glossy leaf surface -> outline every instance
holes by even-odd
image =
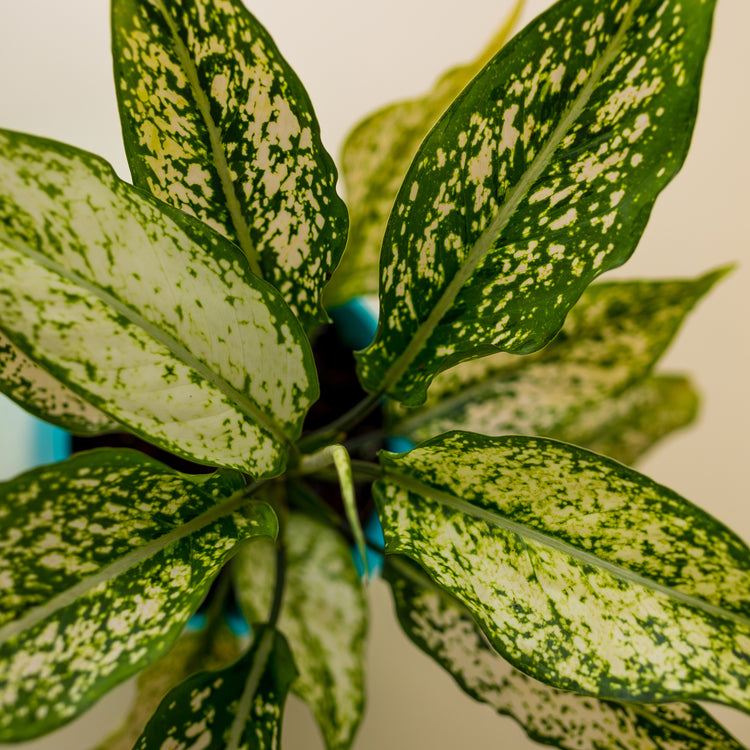
[[[566,314],[593,278],[628,259],[644,228],[656,196],[680,168],[686,154],[695,117],[699,80],[710,31],[713,0],[564,0],[554,5],[507,44],[462,93],[425,140],[407,175],[387,227],[381,263],[379,330],[373,345],[358,356],[360,379],[367,389],[413,405],[423,403],[427,386],[437,373],[466,359],[499,351],[527,353],[544,346],[559,329]]]
[[[278,626],[288,640],[299,674],[291,689],[310,706],[321,730],[328,750],[343,750],[351,746],[364,709],[364,642],[367,626],[367,607],[363,588],[352,562],[351,550],[345,540],[329,526],[299,513],[292,513],[286,527],[287,567],[284,599]],[[247,619],[255,622],[269,611],[276,573],[274,546],[259,540],[242,548],[233,564],[238,598]]]
[[[202,599],[215,575],[240,540],[259,535],[276,536],[276,516],[267,504],[254,503],[241,513],[237,510],[248,499],[240,497],[218,505],[191,480],[134,451],[101,450],[77,455],[64,462],[36,469],[0,487],[0,741],[15,741],[44,733],[74,717],[112,687],[141,669],[169,649]]]
[[[348,136],[342,150],[342,170],[351,220],[346,251],[327,291],[330,304],[343,304],[356,296],[377,293],[379,261],[387,221],[404,178],[421,142],[443,113],[468,83],[508,40],[523,10],[524,0],[517,0],[508,16],[481,54],[471,63],[454,68],[442,76],[430,92],[420,98],[396,103],[377,111],[358,124]]]
[[[117,423],[108,416],[87,402],[28,357],[0,331],[0,391],[36,417],[43,419],[75,434],[97,434],[117,429]]]
[[[381,454],[385,477],[373,486],[388,552],[405,554],[417,562],[431,578],[465,605],[500,654],[523,671],[550,685],[604,698],[655,701],[714,700],[750,711],[750,601],[750,551],[731,531],[675,493],[612,460],[569,445],[545,439],[514,436],[495,438],[457,432],[438,437],[403,455]]]
[[[385,566],[384,574],[391,587],[400,624],[412,641],[452,675],[462,689],[476,700],[486,703],[500,714],[513,717],[534,741],[566,750],[742,750],[742,746],[704,710],[695,704],[630,704],[601,700],[553,689],[515,669],[492,650],[466,610],[443,592],[419,582],[421,574],[414,574],[399,561]]]
[[[0,133],[0,324],[6,336],[28,356],[81,397],[135,433],[178,455],[200,462],[233,467],[256,476],[282,471],[289,442],[299,435],[305,413],[318,394],[316,376],[304,331],[274,289],[251,274],[236,247],[202,224],[151,199],[117,178],[106,162],[71,147],[15,133]]]
[[[320,141],[319,127],[306,91],[265,30],[238,0],[115,0],[112,11],[116,83],[126,148],[135,184],[204,221],[240,246],[255,272],[274,285],[305,325],[327,320],[320,301],[322,288],[339,259],[347,237],[347,210],[335,192],[336,170]]]
[[[283,709],[289,687],[295,676],[294,664],[286,642],[281,634],[259,627],[252,647],[247,654],[230,667],[214,672],[201,672],[169,692],[132,750],[152,750],[156,748],[198,747],[204,750],[275,750],[280,747],[280,734]]]
[[[599,284],[590,287],[571,311],[557,337],[540,352],[522,357],[503,353],[464,363],[438,376],[433,383],[424,405],[411,410],[396,405],[392,431],[418,442],[453,429],[462,429],[489,435],[509,434],[543,435],[580,443],[580,436],[600,430],[607,421],[616,422],[646,394],[627,394],[628,389],[645,377],[673,339],[688,312],[725,272],[717,271],[694,280],[618,282]]]

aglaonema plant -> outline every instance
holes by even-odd
[[[143,450],[97,447],[0,485],[0,741],[25,740],[64,725],[115,685],[143,669],[137,704],[125,728],[105,742],[105,748],[278,748],[283,705],[290,689],[310,705],[328,750],[350,748],[364,709],[365,592],[352,557],[380,554],[403,630],[471,696],[518,720],[532,739],[561,748],[741,748],[696,701],[715,701],[750,712],[750,549],[731,531],[685,499],[627,466],[661,437],[692,420],[697,399],[688,379],[653,371],[687,313],[725,272],[719,269],[694,280],[590,283],[632,255],[657,196],[681,167],[689,145],[714,7],[713,0],[561,0],[511,39],[512,17],[475,63],[448,72],[428,95],[377,112],[354,129],[342,153],[349,210],[336,192],[337,174],[304,89],[266,31],[239,0],[112,0],[115,84],[133,185],[121,180],[103,160],[79,149],[16,132],[0,131],[0,381],[4,392],[35,415],[83,437],[122,433],[142,439]],[[328,315],[340,322],[352,314],[346,300],[380,289],[378,332],[347,373]],[[375,513],[385,544],[366,538],[361,521]],[[228,627],[236,602],[250,628]]]

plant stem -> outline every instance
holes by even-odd
[[[239,702],[236,711],[226,746],[227,750],[237,750],[241,746],[243,733],[247,725],[254,699],[273,647],[276,634],[276,627],[282,608],[286,576],[286,549],[284,539],[283,509],[276,508],[282,525],[276,543],[276,578],[273,598],[267,622],[262,629],[256,652]]]
[[[299,451],[304,453],[306,448],[313,447],[327,439],[335,440],[361,421],[379,406],[383,395],[382,391],[374,394],[370,394],[348,411],[329,424],[311,433],[298,442]]]

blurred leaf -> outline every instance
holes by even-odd
[[[541,351],[524,357],[502,353],[461,364],[435,378],[424,406],[408,409],[396,404],[391,405],[391,431],[419,442],[455,428],[491,435],[512,434],[542,435],[587,445],[610,421],[624,427],[623,416],[640,401],[650,409],[654,402],[654,386],[629,394],[629,388],[645,378],[673,339],[687,314],[726,272],[724,268],[693,280],[616,282],[592,285],[570,312],[559,335]],[[665,416],[659,429],[654,425],[655,439],[674,418]],[[679,395],[685,400],[684,387]]]
[[[663,376],[643,379],[616,399],[602,402],[595,407],[580,413],[577,418],[558,432],[552,432],[550,436],[588,449],[610,457],[624,464],[633,464],[657,442],[674,431],[683,428],[692,422],[697,414],[699,399],[689,380],[678,376]]]
[[[379,260],[387,221],[400,187],[422,140],[461,91],[508,40],[521,15],[526,0],[516,0],[514,6],[488,45],[473,62],[450,70],[439,79],[431,91],[423,97],[393,104],[374,113],[355,126],[347,138],[342,151],[342,170],[351,220],[346,250],[341,263],[336,270],[326,293],[329,304],[340,305],[359,295],[377,293]]]
[[[367,607],[362,585],[355,570],[348,543],[330,526],[299,513],[291,513],[285,528],[287,566],[284,598],[278,627],[288,640],[299,674],[291,689],[310,706],[321,730],[328,750],[345,750],[351,746],[364,709],[364,642],[367,625]],[[234,571],[239,601],[247,619],[256,622],[269,611],[276,575],[273,545],[258,541],[243,546],[234,563]]]

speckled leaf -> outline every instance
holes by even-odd
[[[405,554],[415,560],[433,580],[463,603],[499,653],[524,672],[555,687],[605,698],[655,702],[705,699],[725,703],[750,712],[750,551],[731,531],[678,495],[618,463],[576,447],[547,439],[513,436],[494,438],[456,431],[430,441],[403,455],[381,454],[385,477],[373,486],[388,552]]]
[[[628,389],[646,376],[671,342],[688,312],[725,272],[720,270],[693,280],[679,281],[640,281],[597,284],[589,288],[571,311],[557,337],[541,351],[524,357],[503,353],[464,363],[438,376],[432,384],[425,404],[412,410],[395,404],[392,431],[418,442],[453,429],[463,429],[488,435],[513,434],[542,435],[580,443],[580,438],[610,420],[620,419],[638,397],[627,393]]]
[[[0,741],[16,741],[39,735],[73,718],[108,690],[158,657],[171,646],[202,599],[215,575],[240,540],[259,535],[276,535],[276,516],[267,504],[253,503],[240,513],[239,508],[249,500],[241,493],[218,505],[190,479],[134,451],[98,450],[34,470],[0,486]]]
[[[288,689],[295,676],[294,662],[282,634],[263,628],[258,628],[253,645],[246,655],[225,670],[199,673],[171,691],[164,700],[132,750],[149,750],[190,747],[205,750],[277,750],[280,746],[281,719]]]
[[[541,683],[515,669],[492,650],[466,610],[446,594],[420,582],[421,574],[416,575],[400,561],[391,559],[384,568],[384,576],[391,586],[400,624],[410,639],[452,675],[462,689],[476,700],[486,703],[500,714],[513,717],[533,740],[565,750],[744,750],[705,710],[694,704],[629,704],[592,698],[557,690]]]
[[[319,127],[306,91],[277,49],[268,33],[238,0],[116,0],[111,4],[116,84],[127,155],[135,183],[174,206],[192,214],[224,234],[241,248],[255,272],[274,285],[306,326],[328,319],[321,306],[322,289],[343,251],[348,220],[345,206],[335,192],[337,176],[334,164],[320,142]]]
[[[131,750],[168,692],[197,672],[207,669],[219,669],[236,660],[240,656],[239,639],[223,624],[208,635],[205,631],[185,633],[170,651],[138,676],[136,696],[130,711],[116,731],[109,736],[98,746],[96,750]]]
[[[317,397],[318,387],[311,353],[303,329],[273,288],[252,274],[235,246],[199,222],[152,199],[118,179],[106,162],[74,148],[16,133],[0,132],[0,329],[25,354],[86,401],[146,439],[174,453],[199,462],[233,467],[256,476],[279,473],[283,468],[289,443],[298,437],[306,410]]]
[[[647,378],[631,387],[615,399],[601,402],[594,407],[579,413],[576,418],[560,429],[552,432],[551,437],[581,446],[626,464],[633,464],[664,437],[692,423],[698,412],[699,398],[689,380],[680,376],[660,376]]]
[[[346,250],[325,294],[330,304],[342,304],[356,296],[377,293],[379,260],[387,221],[402,182],[422,140],[459,93],[505,43],[510,36],[523,10],[525,0],[517,0],[509,14],[481,54],[471,63],[454,68],[441,77],[430,92],[420,98],[399,102],[381,109],[360,122],[348,136],[342,150],[342,170],[351,220]]]
[[[28,357],[3,334],[0,325],[0,391],[36,417],[43,419],[75,434],[86,435],[103,433],[117,429],[117,423],[108,416],[81,398],[74,392]]]
[[[373,345],[358,356],[360,378],[368,391],[385,393],[412,406],[423,402],[428,384],[437,373],[466,359],[499,351],[529,353],[548,343],[587,285],[599,274],[623,263],[630,256],[644,228],[655,198],[680,168],[687,151],[695,117],[700,76],[709,36],[715,0],[561,0],[509,42],[470,84],[428,136],[410,168],[388,224],[381,262],[379,330]]]
[[[298,513],[292,513],[286,526],[287,568],[284,600],[278,626],[288,640],[299,674],[291,689],[310,706],[321,730],[328,750],[345,750],[351,746],[364,709],[364,642],[367,625],[367,609],[363,588],[355,570],[349,546],[331,527]],[[275,579],[275,558],[273,546],[258,540],[243,547],[235,560],[234,569],[238,598],[248,621],[259,620],[269,610]]]

